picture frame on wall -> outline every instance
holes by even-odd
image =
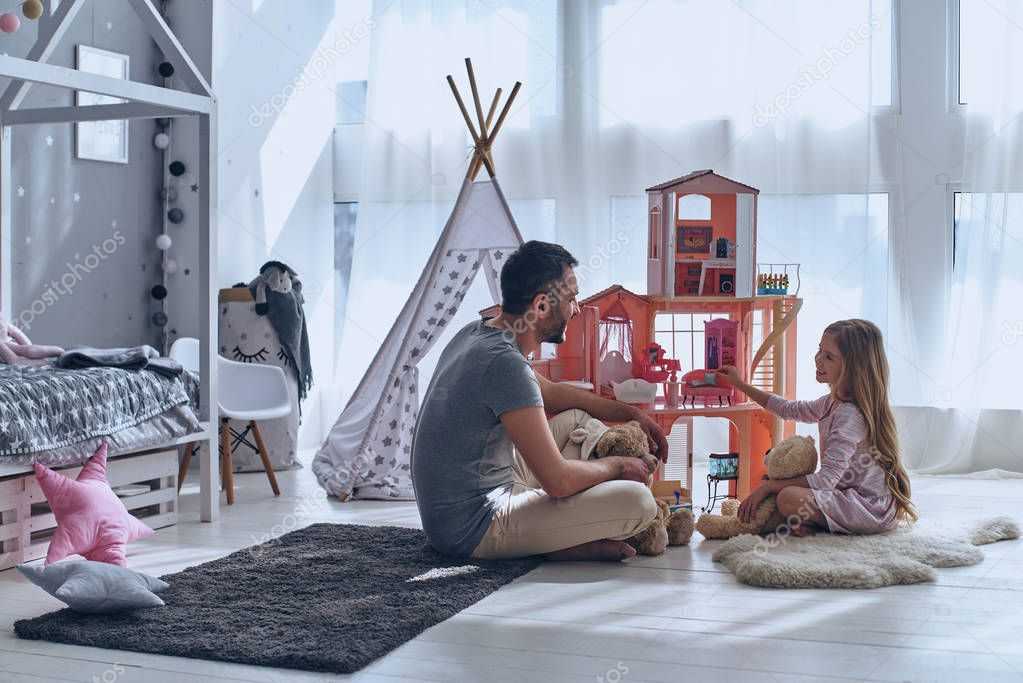
[[[707,254],[710,247],[712,235],[712,227],[708,226],[700,227],[681,226],[677,228],[677,234],[676,249],[677,253],[702,254]]]
[[[124,164],[128,164],[129,124],[127,119],[118,120],[79,122],[75,123],[75,156],[80,159]],[[76,48],[76,68],[80,71],[128,80],[130,73],[130,59],[129,55],[80,44]],[[75,91],[76,105],[85,106],[124,103],[124,99],[82,91]]]

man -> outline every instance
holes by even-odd
[[[648,435],[652,452],[666,460],[668,448],[663,432],[648,415],[629,405],[601,398],[590,392],[552,382],[533,372],[525,358],[544,342],[563,343],[568,320],[578,314],[575,258],[559,245],[530,240],[509,258],[501,271],[502,311],[498,317],[471,323],[460,330],[444,350],[424,399],[412,446],[412,477],[424,529],[431,544],[441,552],[462,557],[507,558],[542,555],[554,560],[622,559],[636,554],[623,540],[643,529],[656,516],[655,502],[644,484],[650,473],[640,459],[613,457],[583,462],[579,446],[568,435],[593,417],[608,421],[638,420]],[[547,423],[545,408],[556,415]]]

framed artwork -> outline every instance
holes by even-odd
[[[677,253],[690,253],[707,254],[710,248],[712,233],[712,227],[708,226],[702,227],[691,227],[681,226],[677,228],[677,234],[676,249]]]
[[[109,120],[111,121],[76,122],[76,157],[81,159],[128,164],[128,120]],[[78,70],[128,80],[130,72],[129,55],[109,51],[86,45],[78,45],[76,53]],[[76,105],[84,106],[123,103],[124,99],[82,91],[76,91]]]

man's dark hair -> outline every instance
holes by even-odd
[[[549,293],[563,276],[565,268],[578,265],[578,261],[563,247],[556,244],[537,241],[528,241],[508,258],[501,271],[502,312],[514,315],[522,315],[528,308],[535,296],[540,293]]]

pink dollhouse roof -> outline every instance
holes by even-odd
[[[759,193],[758,189],[715,173],[709,169],[705,169],[692,172],[688,174],[662,183],[646,189],[647,192],[663,190],[694,181],[706,176],[712,176],[729,184],[734,185],[737,192],[741,192],[751,190],[755,193]]]
[[[649,298],[645,296],[634,293],[620,285],[616,284],[598,292],[578,302],[580,306],[589,305],[616,293],[623,293],[631,296],[644,302],[649,302]]]

